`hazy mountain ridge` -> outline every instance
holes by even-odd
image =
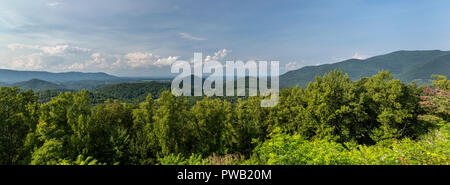
[[[72,72],[68,72],[56,73],[41,71],[20,71],[4,69],[0,69],[0,82],[9,83],[13,83],[31,80],[34,79],[38,79],[50,82],[65,82],[69,81],[90,80],[107,80],[116,79],[120,77],[118,77],[101,72],[94,73]]]
[[[427,82],[432,74],[438,74],[448,76],[450,75],[450,51],[428,50],[430,51],[398,51],[383,55],[373,57],[363,60],[355,59],[351,59],[336,63],[316,66],[307,66],[296,70],[290,71],[280,76],[280,87],[289,87],[297,85],[304,88],[310,81],[314,81],[316,76],[322,76],[326,73],[335,69],[339,69],[348,74],[352,80],[357,80],[363,77],[368,77],[374,75],[380,71],[384,70],[388,70],[392,73],[394,77],[406,82],[417,81],[417,80]]]
[[[436,74],[450,76],[450,51],[428,50],[430,51],[398,51],[383,55],[376,56],[363,60],[355,59],[351,59],[331,64],[327,64],[316,66],[307,66],[296,70],[290,71],[280,76],[280,88],[298,85],[305,88],[309,82],[314,81],[316,76],[322,76],[326,73],[335,69],[339,69],[348,74],[352,80],[356,80],[374,75],[383,70],[389,70],[395,78],[397,78],[404,82],[409,82],[416,81],[420,83],[429,83],[431,74]],[[77,72],[57,73],[33,71],[17,71],[0,69],[0,86],[16,86],[27,89],[39,90],[47,90],[64,89],[79,90],[83,89],[94,90],[113,84],[128,83],[141,83],[149,80],[134,78],[118,77],[104,73],[87,73]]]
[[[50,82],[38,79],[33,79],[31,80],[25,81],[12,84],[5,85],[1,85],[4,86],[17,87],[21,89],[22,90],[26,90],[30,89],[34,91],[51,90],[62,90],[67,89],[62,86],[55,83]]]

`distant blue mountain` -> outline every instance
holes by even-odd
[[[410,82],[415,81],[419,84],[430,83],[432,74],[437,74],[449,77],[450,73],[450,51],[428,50],[430,51],[398,51],[384,55],[376,56],[363,60],[355,59],[351,59],[336,63],[316,66],[307,66],[296,70],[290,71],[280,76],[280,87],[291,87],[297,85],[301,87],[306,87],[308,83],[314,81],[316,76],[322,76],[326,73],[336,69],[339,69],[348,74],[352,80],[357,80],[364,77],[368,77],[374,75],[383,70],[389,70],[394,77],[399,79],[404,82]]]
[[[0,69],[0,82],[10,83],[14,83],[18,82],[27,81],[34,79],[38,79],[50,82],[65,82],[69,81],[90,80],[110,80],[117,79],[120,77],[113,76],[102,72],[94,73],[70,72],[58,73],[54,73],[42,71],[20,71],[12,70]]]

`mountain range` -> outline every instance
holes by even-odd
[[[326,73],[335,69],[339,69],[348,74],[352,80],[357,80],[363,77],[368,77],[374,75],[383,70],[389,70],[393,76],[407,83],[415,81],[419,84],[430,83],[432,74],[437,74],[446,76],[450,76],[450,51],[430,50],[425,51],[398,51],[383,55],[376,56],[362,60],[356,59],[351,59],[331,64],[327,64],[316,66],[307,66],[296,70],[290,71],[280,76],[280,87],[282,88],[295,86],[306,87],[309,82],[314,81],[316,76],[322,76]],[[141,86],[146,82],[153,81],[166,82],[170,79],[131,78],[119,77],[103,73],[90,73],[74,72],[56,73],[36,71],[19,71],[0,69],[0,86],[16,86],[22,89],[32,89],[36,91],[49,90],[77,90],[84,89],[93,90],[108,86],[115,84],[120,84],[117,86],[110,86],[114,89],[123,86],[130,87],[125,83],[133,83]],[[148,88],[149,84],[146,84],[143,89]]]
[[[48,72],[42,71],[18,71],[14,70],[0,69],[0,82],[9,83],[15,83],[34,79],[38,79],[51,82],[66,82],[70,81],[91,80],[107,80],[118,79],[119,77],[100,72],[96,73],[69,72],[57,73]]]
[[[444,75],[448,77],[450,74],[450,51],[430,50],[425,51],[398,51],[383,55],[376,56],[362,60],[356,59],[351,59],[336,63],[316,66],[307,66],[296,70],[290,71],[280,76],[280,87],[291,87],[297,85],[301,87],[306,87],[309,82],[314,81],[315,76],[322,76],[326,73],[335,69],[339,69],[348,74],[352,80],[357,80],[363,77],[368,77],[374,75],[383,70],[389,70],[395,79],[397,78],[406,83],[414,81],[419,82],[417,84],[430,83],[432,74]]]

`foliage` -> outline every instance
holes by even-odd
[[[447,80],[446,76],[440,75],[432,75],[433,79],[434,78],[436,79],[432,81],[432,85],[437,88],[439,88],[445,91],[449,91],[450,89],[450,80]]]
[[[262,96],[229,99],[216,97],[176,97],[169,91],[162,92],[164,88],[149,90],[146,85],[140,85],[127,91],[140,90],[129,94],[146,94],[145,100],[130,103],[119,100],[109,100],[108,96],[83,90],[76,92],[62,92],[43,103],[39,103],[36,95],[31,91],[21,91],[17,88],[0,88],[0,164],[71,165],[99,164],[117,165],[193,164],[197,165],[212,164],[225,165],[248,164],[382,164],[449,164],[449,94],[447,88],[448,80],[437,75],[432,87],[419,88],[414,84],[404,84],[386,71],[355,81],[338,69],[318,78],[303,89],[298,87],[283,89],[280,93],[278,105],[270,108],[260,107]],[[128,95],[118,92],[126,89],[117,89],[117,94]],[[155,92],[156,96],[147,92]]]
[[[409,139],[405,139],[400,141],[395,140],[390,146],[377,145],[369,146],[364,145],[342,144],[336,143],[332,141],[322,140],[317,140],[311,141],[303,140],[301,136],[297,134],[292,135],[286,134],[277,130],[271,134],[271,138],[260,145],[255,149],[254,160],[249,160],[256,164],[283,165],[432,165],[441,164],[446,165],[450,164],[450,144],[448,139],[440,138],[434,138],[430,140],[413,141]],[[447,130],[444,137],[448,137],[449,134]]]
[[[178,155],[173,154],[169,154],[171,155],[168,155],[163,158],[159,158],[158,160],[161,165],[204,165],[209,164],[209,161],[207,160],[202,159],[202,156],[200,155],[193,154],[188,158],[183,157],[182,154],[176,154]]]
[[[32,154],[32,159],[31,164],[34,165],[56,165],[60,159],[64,157],[63,150],[63,144],[62,142],[55,139],[49,139],[51,140],[46,140],[43,145]]]
[[[89,156],[89,157],[84,158],[84,156],[83,155],[79,155],[77,158],[77,160],[73,161],[65,159],[58,162],[57,165],[105,165],[105,163],[100,163],[95,159],[94,158]]]
[[[277,126],[290,133],[298,133],[305,139],[321,139],[332,140],[338,142],[355,142],[361,144],[372,144],[394,138],[416,137],[426,132],[431,126],[424,122],[418,122],[418,116],[422,111],[419,106],[419,93],[414,85],[404,85],[398,80],[393,79],[389,72],[384,71],[369,78],[363,78],[359,81],[353,82],[345,75],[339,71],[333,71],[326,74],[323,78],[317,77],[315,82],[309,84],[306,89],[294,88],[284,90],[281,94],[279,105],[273,108],[272,114],[269,120],[274,122],[271,125]]]
[[[149,93],[156,96],[154,97],[159,97],[163,91],[170,90],[170,83],[150,82],[143,83],[124,83],[118,84],[108,85],[94,91],[101,94],[109,95],[118,99],[122,101],[126,101],[132,103],[143,102],[146,98]]]
[[[1,87],[0,90],[0,164],[20,164],[25,162],[29,162],[30,157],[29,154],[32,148],[24,146],[28,134],[33,133],[38,122],[39,106],[37,102],[37,96],[31,91],[19,92],[19,88],[13,88]]]
[[[298,85],[303,88],[307,87],[308,83],[314,80],[316,76],[322,76],[326,73],[335,69],[339,69],[348,74],[351,80],[357,80],[364,77],[376,75],[379,71],[388,70],[397,78],[403,82],[411,82],[416,81],[420,83],[426,82],[425,83],[429,84],[431,74],[440,74],[446,76],[450,76],[450,63],[448,62],[450,59],[450,52],[447,51],[431,50],[429,51],[398,51],[382,55],[371,57],[363,60],[355,59],[351,59],[335,63],[315,66],[307,66],[296,70],[290,71],[280,76],[280,87],[294,87]]]

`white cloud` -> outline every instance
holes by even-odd
[[[180,57],[176,56],[170,56],[166,58],[159,56],[149,52],[136,52],[132,53],[127,53],[123,58],[123,62],[120,63],[127,65],[121,67],[140,68],[146,68],[155,66],[160,67],[169,66],[176,61]],[[119,62],[114,65],[119,66]]]
[[[100,53],[94,53],[89,57],[91,58],[87,59],[84,63],[74,63],[68,66],[62,68],[65,70],[75,71],[86,70],[93,71],[102,70],[106,70],[110,69],[110,62],[107,61],[107,56],[104,55]]]
[[[94,66],[98,68],[105,69],[109,66],[109,65],[108,61],[107,63],[105,57],[102,57],[102,54],[98,53],[94,53],[91,55],[91,59],[86,61],[86,65],[90,66]]]
[[[36,70],[40,70],[45,68],[45,67],[42,63],[41,56],[43,55],[39,53],[35,53],[35,54],[21,56],[17,58],[16,58],[11,62],[11,66],[13,69],[17,69]]]
[[[231,54],[231,50],[223,49],[221,50],[220,50],[216,52],[215,52],[213,56],[209,56],[209,55],[205,57],[204,61],[207,62],[211,60],[216,60],[216,61],[224,59],[230,52]]]
[[[10,44],[7,47],[14,52],[10,52],[11,56],[7,68],[19,70],[41,70],[54,72],[73,71],[94,72],[99,71],[117,74],[131,74],[162,73],[169,72],[170,66],[181,58],[178,56],[160,56],[152,52],[131,52],[123,54],[105,53],[67,44],[53,45],[44,45]],[[223,49],[213,53],[213,55],[204,57],[204,62],[215,60],[219,61],[227,57],[231,51],[226,49]]]
[[[35,45],[15,44],[10,44],[9,43],[8,48],[14,51],[14,50],[25,49],[39,51],[51,56],[59,56],[64,55],[68,53],[81,52],[88,52],[91,50],[87,48],[75,47],[67,45],[61,45],[45,46]]]
[[[119,70],[127,71],[151,69],[155,67],[165,67],[169,66],[176,61],[180,57],[176,56],[171,56],[164,58],[149,52],[133,52],[122,55],[113,55],[98,53],[93,53],[88,60],[83,63],[76,62],[64,68],[64,70],[87,71],[121,71]]]
[[[208,55],[203,59],[202,64],[204,64],[212,60],[219,61],[217,62],[222,62],[223,65],[225,65],[224,63],[226,62],[222,61],[220,61],[226,58],[232,51],[231,50],[223,49],[222,49],[215,52],[214,51],[214,55]],[[188,61],[192,64],[194,64],[194,58],[192,58]],[[197,67],[197,65],[194,65],[194,67]]]
[[[179,57],[177,56],[170,56],[166,58],[160,58],[153,64],[160,67],[165,66],[169,66],[178,60]]]
[[[51,7],[55,7],[60,5],[61,3],[56,1],[54,2],[47,3],[47,6]]]
[[[130,67],[132,68],[143,67],[148,65],[152,63],[153,54],[151,53],[146,53],[137,52],[133,53],[129,53],[124,56],[125,61],[126,59],[126,64]]]
[[[290,62],[289,61],[286,65],[285,63],[285,70],[288,71],[294,70],[298,69],[302,67],[302,65],[294,61]]]
[[[181,32],[183,33],[179,33],[180,37],[186,39],[191,40],[195,40],[200,41],[207,40],[206,38],[198,37],[193,36],[187,33]]]
[[[357,53],[355,53],[352,57],[353,59],[357,59],[362,60],[366,59],[368,57],[365,55],[361,55]]]
[[[10,44],[6,47],[13,51],[17,51],[19,55],[11,59],[10,68],[14,69],[27,70],[38,70],[59,71],[68,68],[68,65],[72,65],[71,61],[82,58],[84,56],[88,56],[90,49],[67,45],[57,45],[45,46],[37,45],[15,44]],[[71,64],[66,64],[68,62]]]

